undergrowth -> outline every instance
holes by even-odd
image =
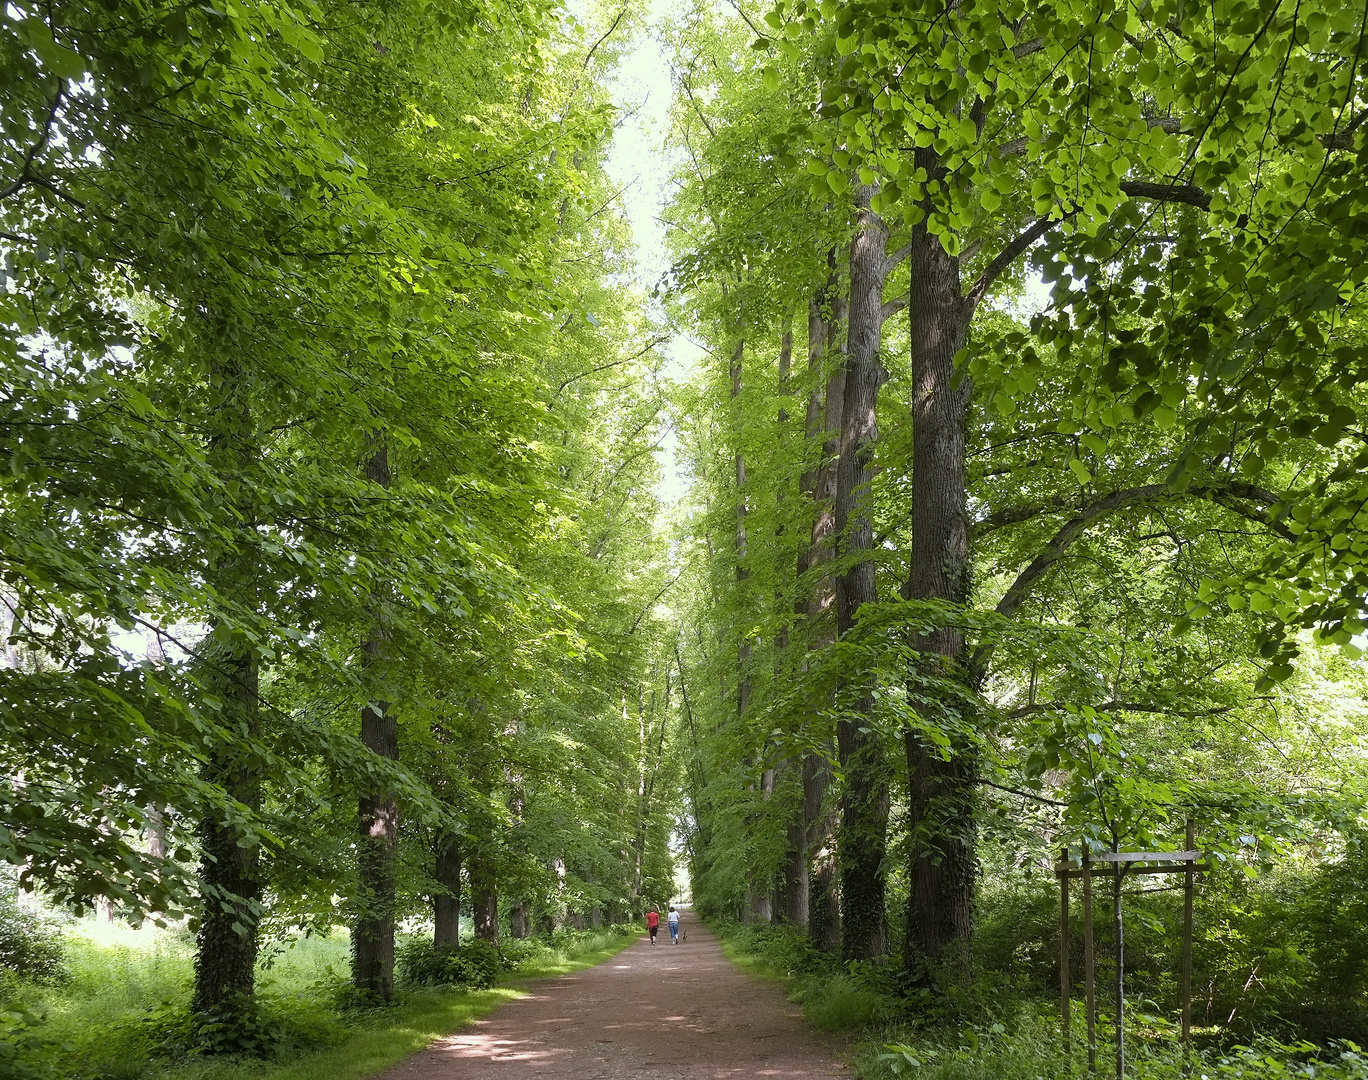
[[[728,956],[742,968],[785,983],[791,999],[802,1005],[807,1021],[820,1030],[850,1035],[855,1073],[863,1080],[1077,1080],[1092,1076],[1085,1049],[1077,1040],[1067,1052],[1061,1040],[1058,1006],[1028,981],[1001,971],[982,971],[969,985],[902,986],[892,964],[846,963],[813,947],[802,932],[777,926],[751,926],[722,921],[712,923]],[[1127,1026],[1127,1077],[1131,1080],[1182,1080],[1193,1076],[1212,1080],[1368,1080],[1368,1056],[1350,1039],[1328,1040],[1321,1044],[1262,1036],[1237,1044],[1206,1031],[1206,1043],[1184,1054],[1172,1019],[1147,1012],[1140,1001]],[[1114,1031],[1101,1016],[1097,1036],[1098,1075],[1113,1075]]]
[[[194,945],[188,935],[146,929],[135,931],[89,923],[65,936],[61,980],[34,981],[0,968],[0,1077],[9,1080],[351,1080],[369,1076],[520,995],[520,982],[590,966],[629,944],[636,937],[617,928],[584,932],[561,932],[551,938],[510,942],[499,952],[481,942],[470,950],[471,965],[441,971],[429,984],[407,979],[390,1007],[366,1007],[348,991],[349,944],[345,934],[295,939],[264,949],[254,1006],[235,1025],[189,1012]],[[401,943],[410,957],[423,951],[420,937]]]

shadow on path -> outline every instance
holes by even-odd
[[[528,996],[507,1005],[488,1018],[438,1042],[381,1075],[380,1080],[620,1080],[736,1080],[753,1077],[823,1080],[851,1075],[838,1060],[834,1046],[812,1032],[778,986],[747,977],[726,960],[715,935],[690,918],[684,924],[689,940],[673,947],[663,925],[656,947],[644,939],[596,967],[533,985]]]

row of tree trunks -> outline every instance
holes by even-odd
[[[813,524],[806,544],[799,548],[796,571],[799,581],[810,580],[810,572],[834,556],[834,500],[844,382],[843,339],[845,308],[832,251],[829,256],[830,273],[822,289],[810,298],[808,315],[808,373],[812,391],[807,402],[804,427],[807,446],[821,445],[821,456],[804,471],[799,480],[800,492],[813,502]],[[839,945],[839,916],[831,839],[835,824],[827,813],[826,795],[830,782],[830,768],[825,756],[810,753],[801,760],[796,803],[786,830],[788,844],[781,895],[780,916],[793,925],[807,927],[814,944],[831,951]],[[804,624],[807,648],[815,653],[834,642],[833,604],[834,586],[831,576],[821,576],[795,598],[795,616]],[[820,714],[827,702],[813,701],[805,722],[810,728],[821,724]],[[814,855],[819,861],[814,874]],[[828,378],[827,365],[834,367]]]
[[[824,369],[827,373],[821,423],[823,439],[820,465],[813,489],[816,510],[811,533],[811,570],[833,561],[837,548],[835,507],[841,431],[844,413],[846,337],[849,304],[839,285],[837,252],[828,253],[828,276],[821,314],[829,304],[830,313],[826,316]],[[836,846],[840,808],[827,800],[832,781],[831,761],[836,758],[835,745],[828,745],[823,755],[810,757],[805,764],[803,810],[811,862],[809,885],[809,940],[819,949],[833,953],[840,947],[841,927]],[[835,640],[835,578],[829,573],[822,573],[807,598],[812,649],[828,648]],[[831,704],[826,700],[815,704],[820,708]]]

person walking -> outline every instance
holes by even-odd
[[[649,930],[650,940],[650,945],[655,946],[660,917],[657,908],[653,906],[646,916],[647,925]]]
[[[675,906],[670,905],[667,918],[672,944],[677,945],[679,941],[679,933],[680,913]]]

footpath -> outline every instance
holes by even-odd
[[[705,1080],[736,1080],[759,1077],[781,1080],[832,1080],[850,1077],[831,1044],[810,1030],[777,985],[759,982],[728,963],[715,936],[691,918],[684,923],[688,941],[673,947],[663,924],[655,947],[644,938],[599,966],[532,985],[529,995],[422,1051],[381,1075],[381,1080]]]

